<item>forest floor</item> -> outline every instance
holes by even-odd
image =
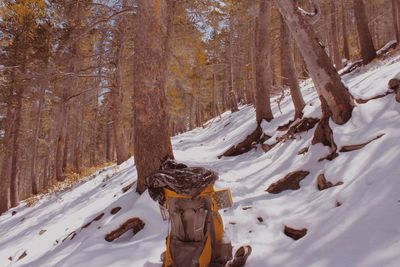
[[[217,171],[221,176],[216,185],[220,188],[230,187],[234,197],[234,207],[222,213],[227,233],[231,238],[233,245],[251,244],[253,251],[246,266],[287,267],[397,267],[400,261],[400,184],[399,180],[400,166],[400,104],[396,102],[393,93],[384,97],[357,105],[349,122],[340,126],[330,122],[338,149],[344,146],[364,143],[384,134],[361,149],[349,152],[339,152],[339,156],[333,160],[317,161],[329,153],[328,148],[318,144],[311,147],[313,130],[297,134],[295,138],[278,144],[266,153],[259,146],[251,151],[236,157],[216,158],[232,145],[237,143],[256,128],[255,112],[252,106],[242,106],[238,112],[232,114],[228,112],[208,122],[204,128],[198,128],[173,138],[174,152],[178,160],[191,165],[202,166]],[[62,267],[79,266],[122,266],[162,266],[159,257],[164,250],[168,224],[162,221],[158,205],[152,201],[147,192],[140,196],[134,192],[134,188],[121,190],[136,180],[135,160],[131,159],[121,165],[108,167],[89,177],[71,190],[45,196],[32,207],[28,207],[25,202],[0,217],[0,266]],[[386,93],[388,80],[400,73],[400,56],[398,55],[356,70],[342,77],[356,99],[367,99]],[[290,97],[287,93],[279,108],[273,99],[274,121],[263,125],[263,130],[275,140],[285,132],[276,131],[277,127],[288,122],[294,114]],[[300,189],[284,191],[278,194],[271,194],[264,190],[290,172],[300,170],[311,172],[300,183]],[[129,232],[113,242],[104,241],[104,236],[131,217],[140,217],[145,223],[144,229],[135,235]],[[306,101],[305,117],[319,118],[321,114],[319,101],[311,81],[303,81],[301,88]],[[295,229],[307,228],[307,235],[296,241],[284,234],[285,225]],[[343,182],[343,184],[321,191],[317,189],[317,178],[322,172],[331,183]],[[112,215],[111,210],[117,206],[123,209]],[[297,154],[304,147],[309,147],[308,152]]]

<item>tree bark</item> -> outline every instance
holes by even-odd
[[[346,0],[342,0],[341,3],[342,22],[342,28],[343,44],[343,48],[344,56],[346,59],[350,59],[350,52],[348,38],[347,28],[346,11],[345,6]]]
[[[118,67],[116,76],[116,86],[111,94],[112,100],[112,108],[113,124],[115,140],[116,147],[117,163],[118,165],[126,161],[129,157],[128,145],[126,141],[125,131],[123,125],[123,116],[122,112],[123,102],[123,96],[121,78],[121,67],[120,62],[122,55],[118,55],[117,65]],[[122,48],[121,46],[118,50],[118,52],[121,52]]]
[[[397,0],[392,0],[392,13],[393,19],[392,17],[393,23],[393,25],[396,38],[397,42],[400,43],[400,31],[398,23],[399,18],[399,14],[400,10],[399,3]]]
[[[35,116],[35,123],[34,138],[33,143],[34,141],[34,145],[32,153],[31,168],[30,172],[32,189],[32,194],[34,194],[35,195],[39,193],[39,180],[37,174],[37,161],[38,151],[39,139],[41,124],[41,114],[45,91],[45,87],[43,87],[40,92],[37,110]]]
[[[320,98],[325,100],[329,109],[331,112],[333,121],[338,124],[344,124],[351,118],[351,114],[354,106],[353,99],[347,89],[341,81],[341,79],[323,48],[319,43],[311,26],[297,10],[295,3],[290,0],[274,0],[277,6],[292,34],[303,56]]]
[[[4,155],[2,159],[0,183],[0,214],[8,210],[10,206],[10,185],[11,163],[12,139],[12,122],[14,119],[14,115],[9,103],[6,114],[5,123],[4,131],[5,129],[4,142]]]
[[[255,64],[256,72],[256,119],[259,124],[264,120],[270,122],[273,118],[270,101],[270,94],[272,87],[271,54],[272,50],[270,34],[271,28],[272,4],[271,0],[261,0],[259,8],[259,13],[256,24],[256,36],[255,40],[256,54],[256,60]]]
[[[361,55],[364,64],[368,64],[376,57],[376,53],[371,35],[368,25],[368,19],[366,13],[365,6],[363,0],[353,0],[353,8],[356,22],[359,41],[361,51]]]
[[[135,131],[134,154],[138,178],[136,192],[143,193],[145,189],[145,178],[159,169],[162,161],[168,157],[173,158],[172,148],[169,129],[169,120],[167,112],[166,86],[167,66],[170,53],[170,39],[172,35],[175,1],[171,0],[166,0],[166,14],[163,14],[162,0],[139,0],[134,26],[134,37],[135,43],[133,60],[134,64],[134,79],[135,83],[134,92],[134,119]]]
[[[294,63],[293,52],[293,47],[291,41],[290,31],[282,17],[280,15],[281,21],[281,69],[282,85],[286,85],[289,86],[292,98],[293,103],[295,108],[295,118],[302,118],[303,114],[303,110],[305,106],[305,102],[301,93],[298,81]]]
[[[340,70],[343,66],[342,67],[342,62],[340,54],[339,44],[337,30],[336,14],[337,14],[336,8],[335,1],[330,1],[330,20],[331,28],[330,26],[331,31],[331,35],[333,54],[334,64],[337,70]]]
[[[55,163],[56,175],[56,179],[59,181],[64,181],[65,179],[63,164],[65,146],[66,132],[67,131],[66,126],[66,122],[67,110],[65,100],[63,99],[61,104],[60,102],[60,109],[57,117],[56,122],[58,125],[57,129],[58,129],[57,145],[56,152]]]

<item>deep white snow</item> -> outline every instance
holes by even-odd
[[[400,106],[391,95],[357,106],[350,121],[341,127],[331,122],[337,147],[366,142],[381,134],[385,135],[359,150],[340,154],[334,161],[317,161],[328,153],[328,149],[320,145],[310,146],[313,130],[301,134],[294,140],[278,145],[265,154],[260,147],[241,156],[217,159],[220,154],[233,144],[241,140],[256,127],[254,108],[245,105],[235,114],[228,112],[208,122],[205,127],[174,137],[173,142],[176,158],[188,164],[203,166],[219,172],[220,178],[216,186],[232,188],[235,206],[226,212],[222,212],[227,232],[235,246],[251,243],[253,251],[246,266],[289,267],[400,267],[400,184],[399,179],[400,163]],[[147,192],[140,197],[132,189],[125,193],[120,190],[137,178],[133,158],[122,165],[110,167],[91,177],[70,191],[47,196],[33,207],[27,207],[24,203],[0,217],[0,266],[63,267],[81,266],[92,267],[161,266],[158,255],[165,250],[165,241],[168,225],[162,221],[157,204],[153,202]],[[365,99],[387,92],[387,81],[400,72],[400,56],[396,56],[371,66],[362,68],[342,78],[355,98]],[[301,183],[301,189],[294,191],[285,191],[276,195],[267,193],[265,189],[288,173],[297,170],[306,170],[311,172]],[[106,234],[131,217],[140,217],[146,224],[144,229],[133,237],[128,233],[110,244],[103,239]],[[275,119],[270,123],[263,123],[263,130],[270,135],[277,136],[276,128],[292,119],[293,110],[289,95],[281,104],[282,114],[274,101],[273,108]],[[302,91],[307,103],[305,117],[320,117],[319,102],[312,81],[302,82]],[[316,187],[316,178],[322,171],[331,182],[344,181],[343,185],[320,191]],[[308,234],[296,242],[283,234],[284,224],[297,229],[308,228]],[[85,229],[80,228],[104,211],[104,216]],[[115,215],[110,215],[110,210],[118,206],[123,208]],[[299,150],[310,145],[307,154],[298,155]],[[26,251],[26,257],[17,260]],[[77,234],[71,239],[73,231]],[[343,204],[337,208],[337,202]]]

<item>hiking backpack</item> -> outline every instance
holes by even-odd
[[[169,217],[170,229],[166,242],[167,247],[164,259],[163,267],[223,267],[232,257],[232,248],[231,243],[224,240],[223,222],[218,210],[218,196],[211,183],[208,187],[195,197],[180,195],[171,190],[164,188],[165,202],[164,206]]]

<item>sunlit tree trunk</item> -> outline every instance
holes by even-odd
[[[368,64],[370,62],[376,57],[376,53],[371,35],[368,25],[368,19],[366,13],[365,6],[363,0],[353,0],[353,9],[355,17],[356,22],[359,41],[361,51],[361,55],[364,64]]]
[[[303,114],[303,108],[305,107],[305,103],[302,95],[300,89],[295,68],[293,54],[293,49],[291,41],[290,32],[285,22],[281,16],[281,72],[282,84],[289,86],[292,98],[293,103],[295,108],[295,118],[302,118]]]
[[[170,51],[170,40],[172,33],[174,10],[175,1],[167,0],[165,6],[162,0],[137,0],[138,6],[134,24],[134,38],[135,42],[133,62],[134,66],[134,121],[135,131],[134,154],[138,178],[136,191],[140,193],[144,192],[145,188],[145,178],[159,169],[162,162],[166,157],[173,157],[169,128],[169,120],[167,112],[166,87],[167,67]]]
[[[272,4],[271,0],[261,0],[258,18],[257,18],[255,46],[256,48],[256,59],[255,63],[256,73],[256,119],[259,124],[262,120],[271,121],[273,118],[270,101],[270,94],[272,87],[271,55],[272,49],[270,36],[271,26],[271,14]]]
[[[338,124],[345,124],[351,117],[353,106],[353,99],[347,89],[343,84],[340,77],[332,64],[330,59],[319,42],[311,26],[298,11],[294,1],[288,0],[274,0],[299,48],[303,56],[310,74],[312,78],[321,101],[326,101],[327,106],[331,112],[331,116],[334,122]]]

